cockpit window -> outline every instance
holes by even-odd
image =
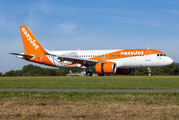
[[[167,56],[164,54],[157,54],[157,57],[162,56]]]

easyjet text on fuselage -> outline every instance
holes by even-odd
[[[144,55],[144,51],[137,51],[133,52],[122,52],[119,54],[124,55]]]

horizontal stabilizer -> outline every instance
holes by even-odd
[[[8,53],[14,55],[18,55],[26,57],[34,57],[34,55],[27,55],[20,53]]]

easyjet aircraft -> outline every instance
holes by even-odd
[[[14,55],[18,56],[17,57],[28,61],[46,65],[55,67],[72,68],[84,68],[88,69],[87,75],[91,76],[92,74],[91,70],[94,69],[98,75],[111,74],[129,74],[131,73],[133,68],[146,68],[161,67],[169,65],[173,63],[173,60],[162,52],[157,50],[147,49],[131,49],[109,50],[74,50],[54,51],[50,51],[42,47],[39,42],[31,32],[28,28],[27,26],[20,26],[20,29],[25,52],[23,53],[9,53]]]

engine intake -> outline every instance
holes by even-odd
[[[112,62],[106,62],[102,63],[96,63],[95,69],[97,74],[107,74],[116,73],[117,67],[116,68],[116,63]]]

